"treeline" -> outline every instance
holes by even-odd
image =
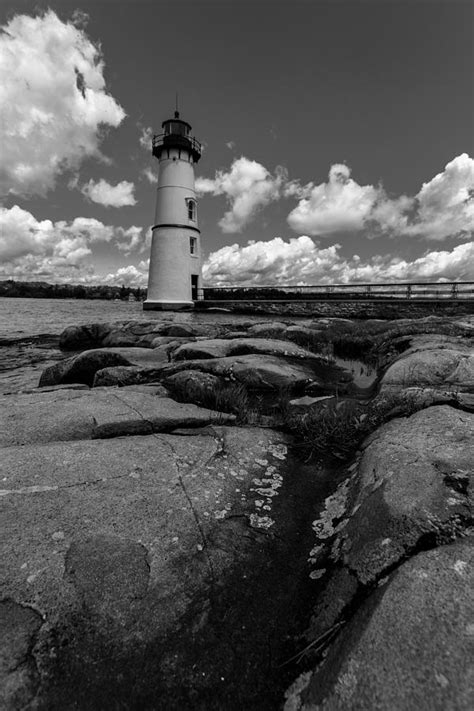
[[[29,298],[94,299],[118,300],[128,301],[132,300],[143,301],[146,297],[146,290],[139,287],[134,288],[125,286],[87,285],[51,284],[44,282],[30,282],[7,280],[0,282],[0,297]]]

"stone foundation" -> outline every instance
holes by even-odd
[[[212,308],[222,308],[236,313],[263,314],[318,317],[333,317],[353,319],[380,319],[421,318],[432,315],[437,316],[453,316],[457,317],[474,313],[474,300],[416,302],[406,300],[387,303],[378,301],[300,301],[296,302],[244,301],[206,301],[195,302],[195,310],[206,310]]]

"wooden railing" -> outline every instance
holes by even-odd
[[[323,285],[301,286],[257,286],[205,287],[198,290],[198,300],[209,301],[274,301],[279,302],[325,300],[420,300],[474,300],[474,281],[446,282],[429,283],[423,282]]]

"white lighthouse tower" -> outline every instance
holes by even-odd
[[[194,186],[194,166],[201,158],[201,145],[191,134],[191,125],[179,118],[179,112],[175,110],[174,117],[162,123],[163,132],[153,137],[153,155],[159,160],[159,173],[157,189],[156,208],[151,248],[147,299],[143,304],[144,309],[173,310],[192,307],[201,285],[201,257],[200,234],[197,217],[197,204]]]

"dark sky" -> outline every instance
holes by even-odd
[[[77,8],[89,15],[85,33],[102,48],[106,88],[128,115],[118,128],[109,129],[100,149],[114,161],[108,165],[90,157],[81,164],[79,180],[104,179],[114,184],[122,180],[135,182],[136,205],[118,209],[87,202],[79,191],[67,188],[67,176],[57,181],[56,188],[45,197],[13,195],[4,201],[7,208],[16,203],[39,219],[70,220],[77,216],[92,217],[111,225],[148,227],[153,220],[154,188],[140,173],[146,166],[155,168],[154,159],[139,146],[140,127],[160,128],[161,121],[171,115],[177,90],[182,117],[189,121],[206,148],[196,174],[213,179],[217,170],[229,171],[233,159],[243,156],[264,166],[273,174],[276,166],[284,166],[290,179],[318,185],[326,181],[331,164],[346,163],[358,185],[384,186],[389,197],[416,196],[423,184],[445,169],[445,165],[464,152],[472,153],[473,101],[472,2],[452,0],[247,0],[65,0],[57,1],[3,0],[0,11],[2,24],[18,13],[34,15],[48,6],[65,22]],[[223,233],[217,223],[227,208],[225,196],[204,196],[200,202],[200,222],[206,254],[236,242],[295,237],[285,219],[298,202],[293,198],[280,198],[259,211],[238,233]],[[339,241],[344,257],[357,253],[363,259],[390,253],[411,260],[431,249],[452,249],[456,239],[434,244],[406,235],[368,239],[363,231],[316,237],[324,247]],[[112,255],[107,244],[93,248],[99,272],[110,258],[110,269],[137,261],[121,253]]]

